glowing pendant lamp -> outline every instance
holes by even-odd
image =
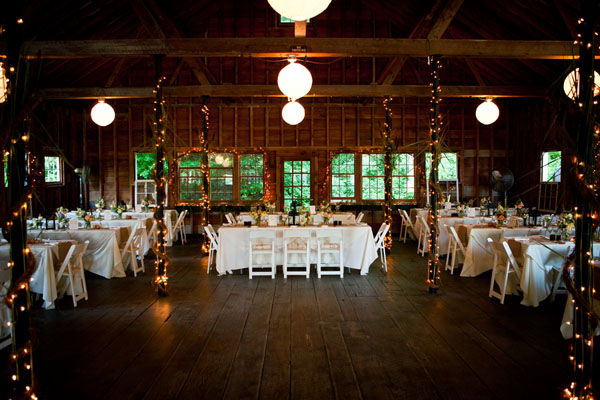
[[[295,100],[305,96],[311,89],[313,80],[310,72],[306,67],[301,64],[297,63],[295,57],[291,56],[288,60],[289,64],[280,71],[278,75],[278,86],[283,94],[290,99]]]
[[[114,121],[115,117],[115,112],[113,108],[109,104],[105,103],[103,99],[99,99],[97,104],[92,108],[91,113],[91,118],[93,122],[100,126],[106,126],[110,124]]]
[[[569,98],[574,100],[578,97],[579,93],[580,80],[579,77],[579,68],[577,68],[568,74],[564,81],[563,85],[563,89],[565,93]],[[594,96],[600,95],[600,74],[594,70]]]
[[[499,115],[499,109],[495,103],[491,99],[487,99],[477,107],[476,112],[476,117],[479,122],[485,125],[489,125],[493,123],[498,119]]]
[[[282,117],[284,121],[290,125],[296,125],[300,123],[304,119],[305,115],[305,111],[303,106],[299,103],[293,100],[285,105],[282,110]]]
[[[314,17],[322,12],[327,8],[331,1],[332,0],[268,0],[268,2],[275,11],[281,15],[295,21],[303,21]]]

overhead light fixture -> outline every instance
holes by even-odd
[[[268,2],[277,13],[294,21],[304,21],[312,18],[324,11],[328,7],[332,0],[268,0]]]
[[[476,112],[476,117],[479,122],[485,125],[489,125],[493,123],[498,119],[499,115],[499,109],[497,105],[493,102],[491,98],[487,99],[477,107]]]
[[[303,121],[305,114],[305,110],[303,106],[299,103],[293,100],[291,100],[283,107],[282,112],[282,117],[284,121],[290,125],[296,125]]]
[[[579,97],[579,88],[580,84],[579,73],[579,68],[577,68],[568,74],[564,81],[563,85],[563,89],[565,93],[570,99],[574,100]],[[594,96],[600,95],[600,74],[594,70]]]
[[[99,99],[97,104],[92,108],[91,113],[91,118],[93,122],[100,126],[106,126],[110,124],[114,121],[115,117],[115,112],[112,106],[104,102],[104,99]]]
[[[289,64],[286,66],[279,72],[277,82],[278,82],[278,86],[283,94],[290,99],[295,100],[305,96],[311,90],[313,80],[310,71],[303,65],[297,62],[295,56],[291,56],[288,58]]]
[[[5,73],[3,65],[4,64],[0,62],[0,103],[4,103],[6,101],[8,85],[8,80]]]

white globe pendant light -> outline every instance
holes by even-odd
[[[296,125],[300,123],[304,119],[305,115],[305,110],[303,106],[299,103],[293,100],[285,105],[282,110],[282,117],[284,121],[290,125]]]
[[[100,99],[96,105],[92,108],[91,113],[91,118],[97,125],[102,126],[106,126],[110,124],[114,121],[115,117],[115,112],[113,108],[109,104],[105,103],[103,99]]]
[[[493,123],[498,119],[499,115],[499,109],[495,103],[493,103],[492,99],[488,99],[482,103],[477,107],[476,112],[476,117],[479,122],[485,125],[489,125]]]
[[[310,72],[306,67],[301,64],[297,63],[295,57],[289,57],[289,64],[280,71],[278,75],[278,86],[283,94],[290,99],[295,100],[305,96],[311,90],[313,78]]]
[[[580,82],[579,75],[579,68],[577,68],[568,74],[564,81],[563,85],[563,89],[565,93],[569,98],[574,100],[578,97],[579,91]],[[594,70],[594,96],[600,95],[600,74]]]
[[[268,2],[275,11],[281,15],[295,21],[303,21],[314,17],[324,11],[328,6],[332,0],[268,0]]]

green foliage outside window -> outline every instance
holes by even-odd
[[[202,200],[202,174],[201,163],[202,155],[194,153],[180,158],[179,161],[179,188],[180,200],[187,201]]]
[[[332,199],[340,199],[355,198],[355,157],[353,153],[343,153],[333,156],[331,168],[331,181]]]
[[[310,171],[311,173],[310,161],[284,161],[284,206],[290,206],[292,201],[296,200],[302,208],[308,208],[310,204]]]
[[[233,198],[233,171],[234,159],[232,154],[226,153],[216,153],[210,155],[209,160],[210,188],[210,199],[215,201],[232,200]]]
[[[552,151],[550,152],[544,152],[542,155],[542,182],[561,182],[561,151]]]
[[[156,156],[155,153],[136,153],[136,180],[153,180],[153,168],[154,170]],[[165,159],[164,167],[164,171],[165,175],[168,175],[168,163]]]
[[[384,177],[385,171],[384,154],[362,154],[362,200],[383,200],[385,196]]]
[[[414,179],[414,156],[411,154],[392,154],[392,198],[397,200],[402,199],[414,199],[414,190],[415,186]]]
[[[47,183],[58,183],[62,182],[61,173],[61,168],[60,157],[56,156],[44,156],[44,181]]]
[[[263,180],[264,166],[263,154],[248,154],[240,156],[240,196],[241,200],[261,200],[264,196],[264,184]]]
[[[439,180],[454,180],[458,179],[458,161],[456,153],[441,153],[441,159],[439,160],[438,175]],[[426,175],[428,178],[430,173],[431,167],[431,153],[426,153]]]

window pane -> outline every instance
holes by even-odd
[[[362,154],[362,198],[366,200],[381,200],[385,198],[384,189],[384,154]]]
[[[414,154],[392,154],[392,199],[414,199]]]
[[[44,174],[46,183],[58,183],[62,182],[62,175],[60,159],[58,156],[44,156]]]
[[[333,157],[331,169],[332,185],[332,199],[345,198],[355,198],[355,193],[354,156],[356,156],[352,153],[342,153]]]
[[[561,151],[553,151],[551,152],[546,152],[542,153],[542,182],[561,182]]]
[[[292,173],[284,173],[284,205],[290,206],[291,202],[294,200],[298,202],[302,207],[308,207],[310,204],[310,161],[284,161],[284,171],[289,171]]]
[[[458,172],[457,153],[441,153],[439,161],[438,174],[439,180],[454,180],[458,179]],[[428,178],[431,168],[431,153],[426,153],[426,173]]]

